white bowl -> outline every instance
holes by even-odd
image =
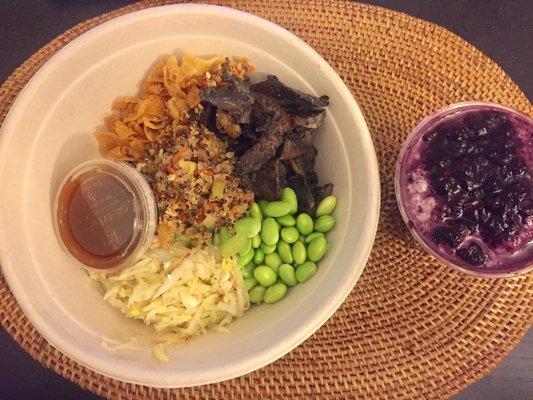
[[[198,5],[180,5],[153,8],[120,17],[92,29],[59,51],[35,76],[21,92],[3,125],[0,140],[0,177],[3,187],[0,217],[0,253],[2,269],[13,294],[32,323],[51,344],[76,361],[98,372],[124,381],[160,387],[180,387],[212,383],[245,374],[276,360],[304,341],[334,313],[356,283],[369,256],[377,227],[379,211],[379,183],[377,162],[372,143],[363,115],[346,86],[330,66],[308,45],[281,27],[251,15],[226,8]],[[318,148],[317,171],[322,182],[333,182],[338,199],[336,228],[329,235],[332,246],[313,279],[290,290],[285,299],[279,303],[254,307],[241,319],[231,324],[229,334],[213,332],[170,349],[171,361],[163,364],[154,361],[151,348],[111,350],[102,347],[102,340],[123,340],[143,333],[148,328],[137,322],[128,320],[102,300],[102,291],[62,250],[54,234],[52,219],[52,202],[62,178],[75,165],[99,155],[93,133],[102,123],[116,97],[136,94],[142,79],[154,61],[165,55],[182,53],[244,55],[252,59],[259,73],[274,73],[291,86],[320,95],[327,94],[331,101],[325,122],[315,142]]]

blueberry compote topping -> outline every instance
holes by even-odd
[[[513,259],[515,253],[529,246],[528,252],[520,261],[531,257],[531,247],[533,239],[533,188],[531,158],[533,128],[502,111],[476,110],[445,118],[432,127],[411,150],[406,182],[410,198],[407,205],[424,234],[440,251],[459,258],[467,267],[505,267],[505,263]]]

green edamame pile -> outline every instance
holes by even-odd
[[[286,294],[288,288],[307,281],[317,272],[317,264],[323,257],[329,247],[326,235],[334,226],[335,220],[331,214],[336,206],[336,197],[331,195],[324,198],[318,205],[314,216],[304,213],[298,213],[298,203],[296,194],[293,189],[287,187],[283,189],[281,199],[269,202],[263,199],[251,205],[247,216],[237,221],[234,226],[235,234],[231,235],[227,229],[223,228],[214,234],[214,244],[218,245],[224,257],[236,256],[252,303],[273,303],[282,299]]]

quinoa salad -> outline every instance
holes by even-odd
[[[176,234],[184,235],[195,244],[208,244],[213,229],[232,224],[238,217],[242,216],[253,201],[253,192],[241,187],[239,178],[233,175],[235,157],[224,141],[192,118],[202,110],[199,93],[201,88],[214,87],[224,83],[223,77],[241,77],[254,69],[247,59],[217,57],[205,60],[187,54],[179,66],[176,57],[169,57],[150,71],[138,98],[121,98],[115,102],[112,115],[106,121],[108,130],[97,134],[101,152],[107,156],[128,162],[144,175],[154,192],[159,214],[158,237],[161,245],[169,244]]]

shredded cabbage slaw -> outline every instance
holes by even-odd
[[[250,305],[248,293],[244,285],[242,274],[234,258],[222,258],[217,247],[189,248],[177,243],[167,248],[153,247],[140,261],[115,273],[89,271],[91,278],[101,283],[106,290],[104,298],[110,305],[119,310],[127,317],[142,321],[146,324],[153,326],[157,333],[154,340],[154,354],[159,361],[169,361],[165,349],[167,345],[181,342],[204,333],[209,329],[221,330],[234,319],[241,317]]]

